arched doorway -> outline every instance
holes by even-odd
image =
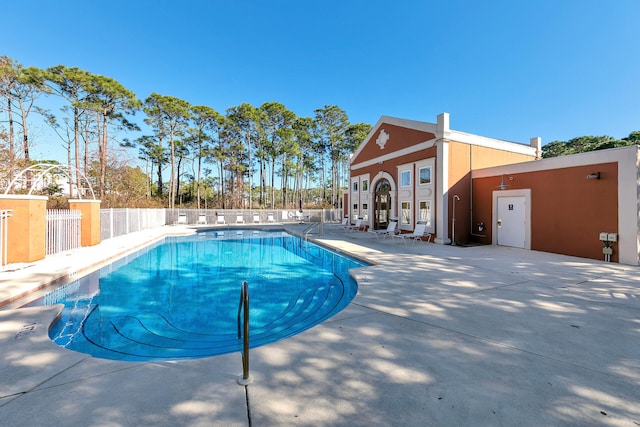
[[[383,229],[387,228],[390,219],[391,211],[391,185],[387,179],[381,179],[376,185],[374,195],[374,218],[373,216],[374,224],[373,223],[374,229]]]

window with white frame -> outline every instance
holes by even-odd
[[[363,203],[362,206],[362,212],[363,220],[366,221],[368,220],[368,205],[367,203]]]
[[[403,225],[407,225],[411,224],[411,202],[407,201],[403,201],[402,203],[401,201],[401,224]]]
[[[401,187],[409,187],[411,184],[411,176],[410,171],[406,170],[407,171],[401,171],[400,178],[401,183]]]
[[[358,181],[353,181],[352,184],[352,190],[354,193],[358,191]]]
[[[419,201],[418,218],[418,222],[425,223],[429,228],[431,225],[431,201],[426,201],[422,200],[424,201]]]
[[[353,212],[352,216],[353,220],[357,220],[359,218],[358,205],[359,204],[355,203],[353,205]]]
[[[427,166],[425,167],[421,167],[419,170],[419,185],[426,185],[431,184],[431,166]]]
[[[364,191],[368,191],[368,180],[363,180],[362,182],[361,191],[366,192]]]

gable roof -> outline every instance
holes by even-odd
[[[385,126],[405,128],[411,131],[415,131],[415,138],[420,139],[419,143],[435,139],[436,135],[436,124],[386,116],[382,116],[374,126],[363,141],[354,152],[350,161],[351,164],[355,163],[362,152],[371,142],[375,143],[382,133],[388,140],[389,136],[384,130]],[[379,141],[380,147],[382,150],[386,141]]]
[[[358,158],[372,141],[378,144],[383,151],[385,143],[392,137],[384,130],[386,126],[403,128],[411,134],[413,140],[402,144],[402,151],[412,150],[412,146],[419,144],[421,149],[434,145],[439,139],[443,138],[450,141],[487,147],[510,152],[533,156],[537,155],[535,146],[472,134],[449,129],[448,114],[444,113],[438,119],[438,124],[398,118],[383,115],[373,127],[367,136],[354,152],[350,160],[350,165],[359,164],[363,162],[369,163],[374,156],[366,155],[364,160]],[[389,150],[384,154],[398,150],[397,146],[394,150]]]

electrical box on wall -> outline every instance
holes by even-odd
[[[608,233],[607,238],[608,241],[613,242],[617,242],[617,233]]]
[[[601,232],[599,235],[599,240],[603,241],[607,241],[608,239],[608,234],[610,233],[605,232]]]

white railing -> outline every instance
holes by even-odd
[[[234,225],[239,223],[238,219],[242,219],[244,224],[253,224],[258,223],[262,224],[277,223],[314,222],[340,222],[342,218],[342,209],[306,209],[301,212],[296,209],[276,209],[272,210],[266,209],[245,210],[239,209],[203,209],[199,210],[195,209],[167,209],[166,220],[167,225],[179,223],[179,216],[186,215],[186,224],[192,225],[205,224],[210,225],[218,223],[218,217],[224,219],[224,223],[228,225]]]
[[[219,217],[224,219],[224,224],[233,225],[238,223],[238,218],[242,218],[245,224],[256,224],[310,222],[340,222],[343,212],[339,209],[312,209],[300,211],[295,209],[278,209],[272,210],[262,209],[250,210],[228,209],[224,210],[220,209],[144,209],[113,208],[109,209],[101,209],[101,241],[115,237],[143,230],[181,223],[189,225],[216,225]]]
[[[81,247],[81,212],[78,210],[47,210],[46,219],[46,255],[52,255]]]
[[[130,233],[163,226],[166,224],[166,209],[139,209],[119,208],[101,209],[101,241]]]
[[[0,210],[0,267],[7,265],[8,243],[8,219],[11,215],[12,210]]]

